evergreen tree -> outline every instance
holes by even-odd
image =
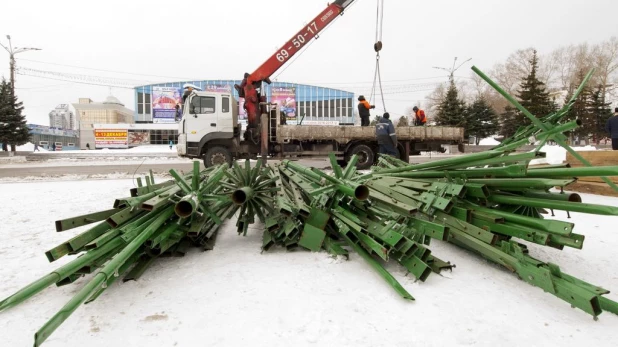
[[[509,105],[510,106],[506,106],[504,112],[499,116],[500,122],[500,130],[499,132],[505,139],[513,136],[521,125],[523,121],[522,117],[525,118],[525,116],[519,112],[513,107]]]
[[[537,79],[538,62],[537,53],[534,49],[533,55],[530,61],[531,69],[529,75],[524,78],[521,83],[518,92],[517,97],[521,105],[537,118],[541,118],[551,113],[556,111],[557,108],[555,103],[551,99],[548,92],[545,89],[545,84]],[[518,121],[521,121],[520,125],[528,125],[532,123],[526,116],[517,111],[519,115],[516,117]]]
[[[604,93],[603,89],[600,84],[590,95],[590,110],[592,123],[591,132],[594,138],[594,141],[598,144],[601,139],[609,136],[604,129],[608,119],[612,116],[611,103],[604,102]]]
[[[594,115],[590,89],[586,86],[575,100],[566,116],[567,121],[582,120],[582,126],[579,127],[570,132],[571,141],[573,140],[572,136],[577,136],[581,140],[587,140],[592,133],[594,133],[594,129],[596,125],[596,120]],[[581,83],[585,77],[583,71],[578,72],[578,82],[570,87],[565,102],[571,99],[575,86],[581,84]]]
[[[372,121],[370,122],[370,126],[375,126],[381,117],[377,115],[376,115]]]
[[[476,144],[478,145],[480,140],[488,137],[491,135],[495,135],[499,128],[498,117],[496,113],[493,109],[481,95],[468,107],[466,114],[466,127],[470,135],[476,137]]]
[[[409,122],[407,117],[404,115],[399,118],[397,125],[397,127],[405,127],[409,126]]]
[[[459,98],[457,88],[452,80],[446,94],[439,104],[435,119],[436,125],[443,126],[462,127],[466,128],[466,106],[464,101]],[[469,135],[465,134],[466,138]]]
[[[12,95],[10,84],[3,79],[0,85],[0,142],[4,144],[10,144],[13,152],[16,150],[16,146],[22,145],[28,142],[31,137],[26,122],[25,116],[21,113],[23,109],[23,104],[17,101],[16,96]]]

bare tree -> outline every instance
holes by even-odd
[[[615,35],[608,40],[596,45],[592,50],[593,64],[596,69],[595,83],[601,87],[603,100],[604,102],[608,86],[612,80],[615,74],[618,74],[618,40]]]

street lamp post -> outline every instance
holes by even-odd
[[[10,35],[5,35],[8,40],[8,48],[0,43],[0,47],[1,46],[9,53],[10,63],[10,73],[11,95],[14,99],[15,96],[15,55],[26,51],[37,50],[42,50],[38,48],[26,47],[16,47],[13,49]],[[12,149],[9,153],[9,156],[13,156],[15,151],[15,145],[12,145]],[[3,150],[8,151],[8,147],[6,143],[2,143]]]
[[[13,97],[15,94],[15,55],[27,51],[42,50],[38,48],[26,47],[16,47],[13,49],[10,35],[5,35],[9,43],[8,48],[0,43],[0,47],[1,46],[9,53],[10,61],[10,75],[11,91]]]

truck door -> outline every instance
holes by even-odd
[[[198,142],[209,133],[218,132],[218,124],[217,99],[216,95],[194,95],[191,99],[189,106],[189,113],[185,118],[186,122],[185,126],[185,130],[187,133],[187,143],[194,142]]]
[[[225,95],[221,95],[221,112],[219,115],[217,123],[217,130],[220,132],[233,133],[234,129],[233,115],[232,110],[232,104],[231,106],[232,100],[231,95],[227,95],[223,94]]]

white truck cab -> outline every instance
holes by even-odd
[[[214,140],[228,140],[233,138],[236,131],[241,130],[238,126],[238,102],[231,93],[192,90],[184,101],[183,105],[182,120],[179,122],[177,151],[179,156],[199,157],[204,146]]]

